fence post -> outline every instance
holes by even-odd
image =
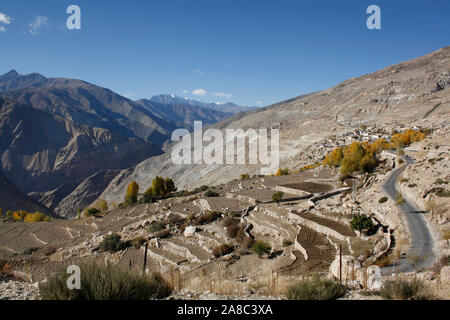
[[[340,244],[339,253],[340,258],[339,259],[339,280],[342,285],[342,244]]]
[[[146,242],[145,245],[145,253],[144,257],[143,270],[143,274],[145,274],[146,265],[147,261],[148,243],[148,242]]]

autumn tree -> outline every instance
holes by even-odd
[[[154,178],[152,182],[152,190],[153,196],[157,197],[165,194],[165,182],[163,178],[158,176]]]
[[[170,194],[176,191],[176,188],[173,180],[172,179],[167,177],[165,180],[165,194]]]
[[[139,186],[137,182],[135,181],[134,181],[130,183],[127,189],[127,191],[125,199],[125,203],[128,205],[130,205],[136,203],[138,198],[139,190]]]
[[[107,201],[103,199],[99,199],[96,203],[94,207],[100,211],[103,212],[108,211],[108,205]]]

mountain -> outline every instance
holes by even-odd
[[[233,115],[233,113],[229,113],[216,110],[206,107],[201,107],[190,103],[184,99],[177,101],[174,99],[167,103],[159,103],[152,100],[142,99],[135,102],[148,110],[153,114],[161,119],[170,119],[179,128],[185,128],[189,130],[193,130],[194,121],[202,121],[204,126],[219,122]]]
[[[37,211],[48,214],[49,210],[40,204],[36,202],[26,195],[21,192],[13,183],[2,174],[0,172],[0,194],[2,195],[0,198],[0,207],[2,210],[2,214],[4,214],[9,210],[15,211],[16,210],[25,210],[29,212],[35,212]]]
[[[22,75],[13,70],[0,77],[0,154],[1,168],[3,172],[20,190],[59,215],[69,217],[76,215],[79,207],[86,205],[101,192],[120,170],[132,167],[143,160],[162,153],[160,148],[168,143],[172,132],[178,128],[193,129],[193,121],[200,120],[209,125],[230,117],[233,113],[212,109],[199,102],[194,104],[172,100],[173,104],[161,103],[144,99],[134,102],[109,90],[81,80],[61,78],[48,78],[37,73]]]
[[[68,195],[61,200],[54,209],[55,214],[58,216],[68,218],[73,218],[77,217],[79,209],[84,209],[101,195],[102,192],[117,175],[120,171],[118,170],[102,170],[88,177],[81,183]]]
[[[220,129],[279,128],[280,132],[280,167],[287,167],[297,169],[306,164],[310,164],[316,153],[325,148],[328,137],[340,135],[344,137],[364,125],[368,125],[389,130],[418,126],[434,126],[448,122],[450,115],[450,47],[446,47],[425,56],[391,66],[378,71],[345,81],[329,89],[304,95],[263,108],[236,115],[211,126]],[[190,189],[202,185],[214,185],[238,179],[241,173],[259,174],[262,165],[174,165],[170,157],[171,150],[167,150],[165,154],[142,162],[130,170],[123,171],[113,179],[101,196],[108,201],[115,201],[124,195],[127,185],[133,180],[145,187],[151,185],[151,180],[155,175],[172,177],[178,187]]]
[[[222,112],[229,114],[233,114],[241,112],[247,112],[251,110],[258,108],[254,107],[238,106],[237,104],[231,102],[223,103],[207,103],[189,99],[190,98],[183,98],[173,95],[166,95],[161,95],[153,96],[150,100],[157,103],[165,105],[180,106],[188,106],[206,109],[210,109]]]
[[[56,189],[56,199],[51,200],[50,208],[54,206],[86,178],[99,171],[107,169],[114,170],[129,168],[135,165],[144,159],[161,154],[161,150],[152,143],[145,142],[138,138],[128,138],[121,136],[106,129],[77,124],[65,118],[4,98],[0,97],[0,157],[2,173],[8,178],[24,193],[32,193],[35,197]]]
[[[145,108],[124,97],[117,94],[110,90],[79,80],[60,78],[48,78],[36,73],[21,75],[14,70],[0,77],[0,95],[7,98],[68,119],[78,124],[104,128],[128,138],[138,137],[161,146],[170,138],[170,134],[175,128],[174,124],[168,119],[162,119],[154,115]]]

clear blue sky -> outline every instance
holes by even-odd
[[[328,88],[348,78],[375,71],[386,66],[420,56],[450,44],[450,0],[419,1],[411,0],[368,1],[362,0],[324,1],[202,0],[118,1],[40,0],[1,0],[0,13],[0,74],[14,69],[23,74],[38,72],[46,76],[77,78],[108,88],[133,99],[149,97],[155,94],[170,93],[206,101],[232,101],[244,105],[254,105],[258,102],[267,105],[305,93]],[[80,5],[82,12],[82,31],[70,31],[66,29],[66,8],[71,4]],[[374,3],[381,7],[382,30],[368,30],[366,26],[366,7]],[[36,24],[32,36],[29,25],[39,16],[46,17]],[[192,90],[205,89],[206,96],[193,95]],[[224,97],[213,96],[214,92],[228,95]]]

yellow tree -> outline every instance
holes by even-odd
[[[137,182],[135,181],[134,181],[130,183],[127,189],[127,191],[125,199],[125,203],[128,204],[133,204],[137,202],[137,200],[139,192],[139,186]]]

